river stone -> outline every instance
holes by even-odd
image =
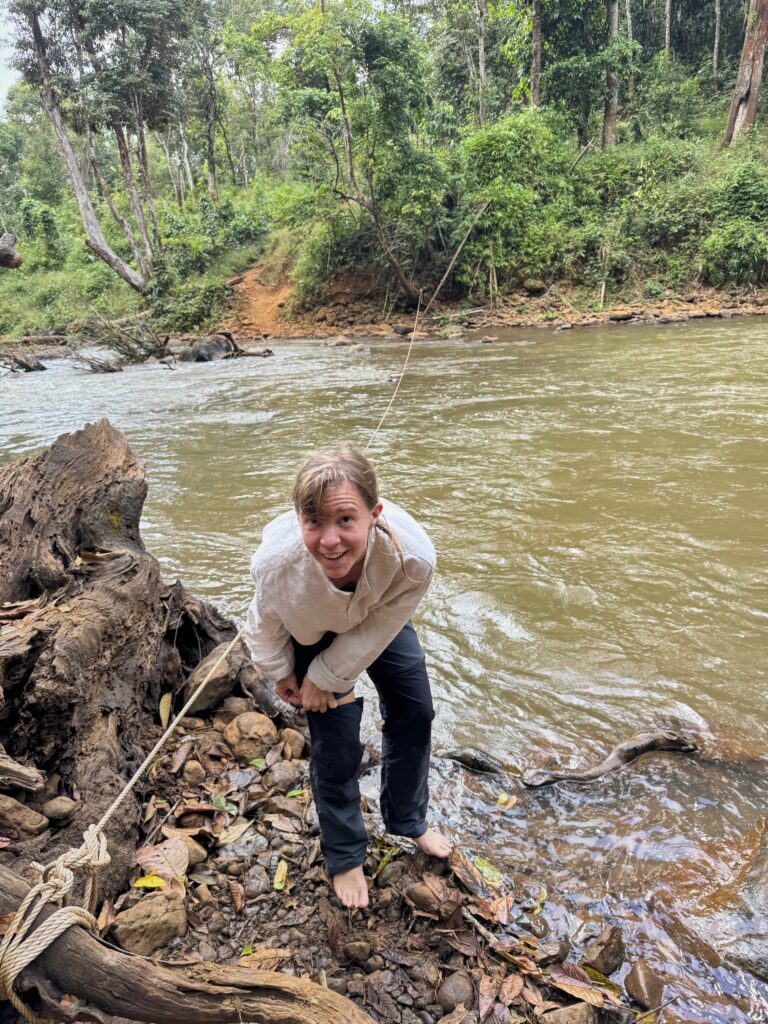
[[[47,828],[49,823],[47,817],[9,796],[0,793],[0,832],[13,839],[24,840],[40,834]]]
[[[383,889],[397,884],[402,877],[405,871],[405,864],[401,861],[392,861],[385,866],[377,877],[377,884]]]
[[[263,783],[266,789],[275,790],[283,794],[295,788],[301,774],[300,769],[292,762],[283,760],[275,763],[263,776]]]
[[[638,959],[634,964],[624,980],[625,989],[635,1002],[645,1009],[654,1009],[663,1003],[664,981],[653,967],[645,959]]]
[[[264,757],[268,751],[277,741],[277,730],[273,722],[266,716],[257,712],[247,712],[237,716],[224,728],[223,737],[237,759],[242,762],[248,762],[257,758]]]
[[[523,287],[529,294],[534,295],[543,294],[546,290],[546,283],[540,279],[527,278],[523,283]]]
[[[436,990],[436,1002],[448,1013],[461,1004],[468,1008],[472,1006],[474,999],[474,990],[472,982],[468,976],[460,971],[448,976]]]
[[[301,758],[306,745],[305,737],[296,729],[286,728],[281,731],[280,737],[283,742],[283,757],[290,760],[296,760]]]
[[[541,1020],[549,1024],[597,1024],[598,1020],[597,1012],[594,1007],[586,1003],[582,1002],[569,1006],[544,1014]]]
[[[440,906],[440,901],[426,883],[420,882],[416,882],[408,887],[405,892],[407,897],[419,910],[432,914],[438,914]]]
[[[49,819],[54,825],[60,825],[65,823],[70,820],[79,805],[77,801],[65,796],[58,796],[44,803],[41,809],[43,815]]]
[[[248,899],[252,899],[267,892],[271,891],[272,887],[269,876],[264,868],[259,865],[254,865],[248,872],[244,879],[245,894]]]
[[[237,682],[238,672],[231,664],[229,658],[225,658],[216,669],[201,693],[196,699],[189,710],[191,715],[217,706],[232,690]],[[213,649],[195,668],[187,680],[184,695],[185,702],[189,699],[222,655],[228,643],[222,643]]]
[[[605,976],[609,976],[619,968],[624,961],[626,953],[622,934],[620,928],[615,925],[606,925],[595,940],[588,945],[581,960],[582,965],[591,967]]]
[[[208,856],[208,852],[204,846],[196,841],[191,836],[181,836],[182,839],[187,849],[189,857],[189,867],[194,867],[204,862]]]
[[[195,785],[203,782],[206,778],[206,772],[201,763],[194,759],[190,759],[184,765],[182,774],[184,782],[190,785]]]
[[[186,912],[182,896],[176,893],[157,892],[144,896],[135,906],[118,914],[114,926],[114,936],[118,944],[127,951],[146,956],[150,956],[168,943],[172,938],[184,936],[187,926]]]
[[[369,942],[362,940],[357,940],[346,943],[342,948],[342,953],[345,958],[350,961],[357,964],[363,964],[371,955],[372,948]]]

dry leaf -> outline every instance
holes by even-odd
[[[261,948],[238,959],[238,966],[246,967],[262,971],[273,971],[285,961],[293,956],[294,951],[287,948]]]
[[[143,847],[136,852],[136,860],[148,875],[153,874],[169,881],[181,877],[186,873],[189,862],[189,853],[186,845],[181,837],[173,837],[157,845]]]
[[[459,1004],[451,1013],[441,1018],[437,1024],[463,1024],[472,1020],[471,1016],[463,1004]]]
[[[104,901],[97,919],[97,923],[98,931],[102,934],[106,932],[116,919],[116,914],[113,901],[107,897]]]
[[[173,753],[171,763],[171,770],[175,775],[181,769],[192,752],[193,748],[193,740],[190,738],[182,741]]]
[[[243,886],[234,879],[228,879],[227,883],[235,913],[240,913],[245,905],[245,894]]]
[[[188,813],[211,814],[217,813],[217,809],[212,803],[188,802],[177,807],[174,812],[175,817],[178,818]]]
[[[505,977],[499,989],[498,1000],[508,1007],[520,994],[524,985],[524,981],[521,975],[517,974],[510,974]]]
[[[0,937],[5,935],[11,923],[15,917],[15,913],[11,913],[6,915],[0,915]]]
[[[466,957],[476,957],[478,954],[478,942],[475,933],[468,930],[458,931],[443,933],[447,942],[457,951]]]
[[[287,877],[288,865],[284,859],[281,859],[278,864],[273,881],[273,887],[276,891],[280,891],[284,890]]]
[[[218,843],[220,846],[232,843],[243,836],[253,824],[252,820],[245,818],[238,818],[229,826],[222,830],[218,838]]]
[[[484,975],[480,978],[478,999],[479,1005],[480,1024],[482,1024],[485,1020],[492,1012],[499,986],[497,981],[488,975]]]
[[[270,823],[278,831],[290,833],[296,833],[301,830],[301,826],[297,821],[290,819],[283,815],[277,814],[266,814],[263,820]]]
[[[168,692],[163,694],[159,703],[159,714],[162,727],[166,729],[168,725],[170,718],[172,703],[172,692]]]

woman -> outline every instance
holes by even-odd
[[[362,755],[359,733],[363,702],[353,691],[359,673],[366,671],[377,689],[383,721],[381,811],[388,831],[410,837],[426,854],[447,858],[451,844],[427,826],[429,748],[433,708],[423,652],[409,619],[432,582],[436,552],[425,533],[406,511],[379,499],[375,472],[366,458],[350,446],[314,454],[299,468],[293,487],[293,510],[275,518],[264,530],[262,542],[251,563],[256,588],[244,634],[253,658],[281,698],[306,710],[312,743],[310,774],[321,830],[321,844],[334,889],[344,906],[361,908],[368,904],[368,891],[362,868],[367,846],[357,775]]]

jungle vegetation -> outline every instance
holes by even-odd
[[[768,132],[758,104],[768,23],[768,0],[260,0],[9,0],[14,59],[21,75],[0,115],[0,232],[16,234],[24,265],[0,275],[0,333],[23,333],[84,318],[92,307],[115,316],[148,306],[164,329],[192,329],[214,319],[227,303],[227,277],[260,256],[293,278],[293,309],[310,309],[323,301],[332,278],[343,272],[367,274],[406,306],[440,279],[468,226],[475,225],[448,282],[446,295],[472,303],[491,301],[530,277],[561,285],[595,296],[660,298],[697,285],[760,285],[768,270]]]

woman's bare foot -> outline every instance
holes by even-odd
[[[445,858],[449,857],[452,849],[452,844],[440,834],[428,827],[426,831],[419,837],[413,840],[416,844],[425,854],[438,858]]]
[[[343,906],[351,908],[362,908],[368,906],[369,899],[367,886],[362,867],[362,865],[333,876],[332,883],[335,892]]]

